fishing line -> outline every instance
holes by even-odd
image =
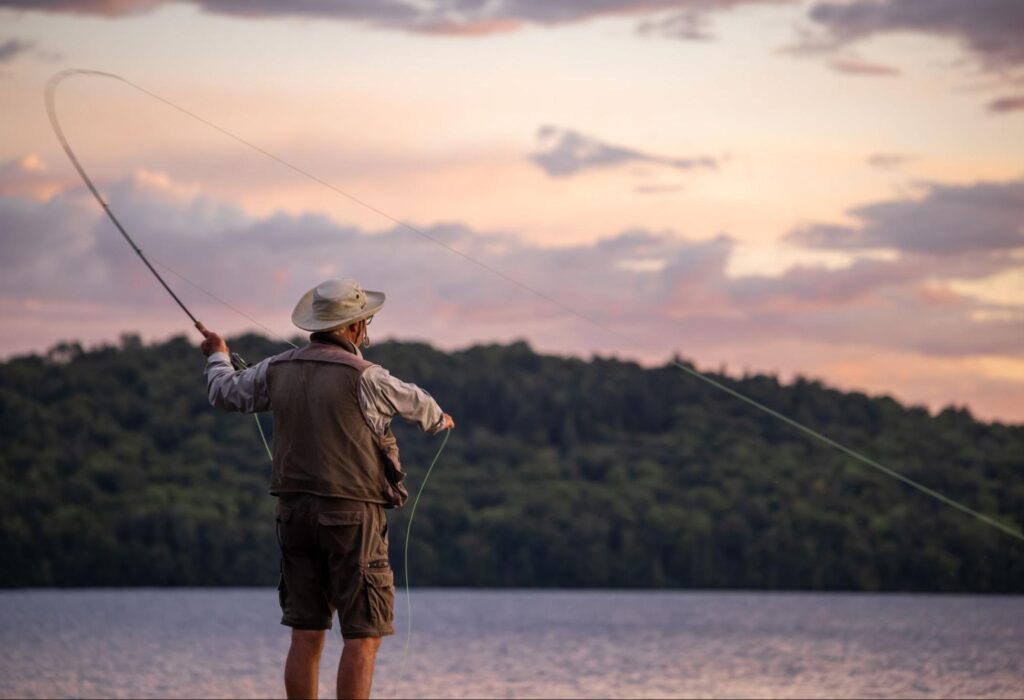
[[[293,348],[297,348],[298,346],[282,335],[273,330],[259,321],[215,294],[209,291],[184,275],[176,271],[164,263],[154,258],[152,262],[222,305],[241,316],[282,342],[287,344]]]
[[[66,77],[79,74],[106,77],[119,81],[200,122],[230,138],[262,154],[283,166],[311,180],[410,231],[436,244],[481,268],[609,334],[633,344],[633,339],[590,316],[477,259],[420,229],[397,218],[350,194],[310,172],[280,157],[210,121],[118,75],[94,70],[72,69],[56,74],[47,86],[48,106],[53,87]],[[760,403],[694,369],[674,361],[673,365],[690,375],[747,403],[833,448],[837,449],[860,462],[980,521],[1024,542],[1024,534],[922,484]],[[84,179],[85,175],[62,139],[67,151]],[[89,182],[94,194],[98,195]]]
[[[408,562],[411,527],[418,503],[433,469],[446,445],[450,435],[450,430],[445,430],[444,438],[428,469],[418,490],[411,509],[405,537],[403,566],[405,579],[405,584],[407,615],[407,633],[397,681],[395,687],[395,694],[396,698],[404,676],[412,630],[412,620],[409,566]]]

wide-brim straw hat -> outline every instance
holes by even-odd
[[[332,330],[370,317],[381,309],[385,301],[385,293],[366,290],[355,279],[332,279],[321,283],[304,294],[297,304],[292,314],[292,322],[299,328],[311,332]]]

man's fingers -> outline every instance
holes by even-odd
[[[196,322],[195,326],[199,331],[205,338],[209,338],[211,332],[200,322]]]

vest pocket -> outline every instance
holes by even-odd
[[[393,571],[387,567],[387,562],[383,562],[384,566],[374,566],[379,562],[372,562],[363,569],[363,579],[368,600],[371,619],[375,625],[390,625],[393,621],[395,589]]]

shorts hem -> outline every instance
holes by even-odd
[[[365,630],[353,631],[348,631],[342,630],[342,638],[347,639],[372,638],[381,638],[394,635],[395,633],[394,629],[381,631],[379,630],[373,630],[369,631]]]
[[[290,627],[294,629],[314,631],[324,631],[332,629],[332,622],[326,622],[320,621],[316,622],[312,622],[305,620],[293,620],[282,617],[281,625]]]

